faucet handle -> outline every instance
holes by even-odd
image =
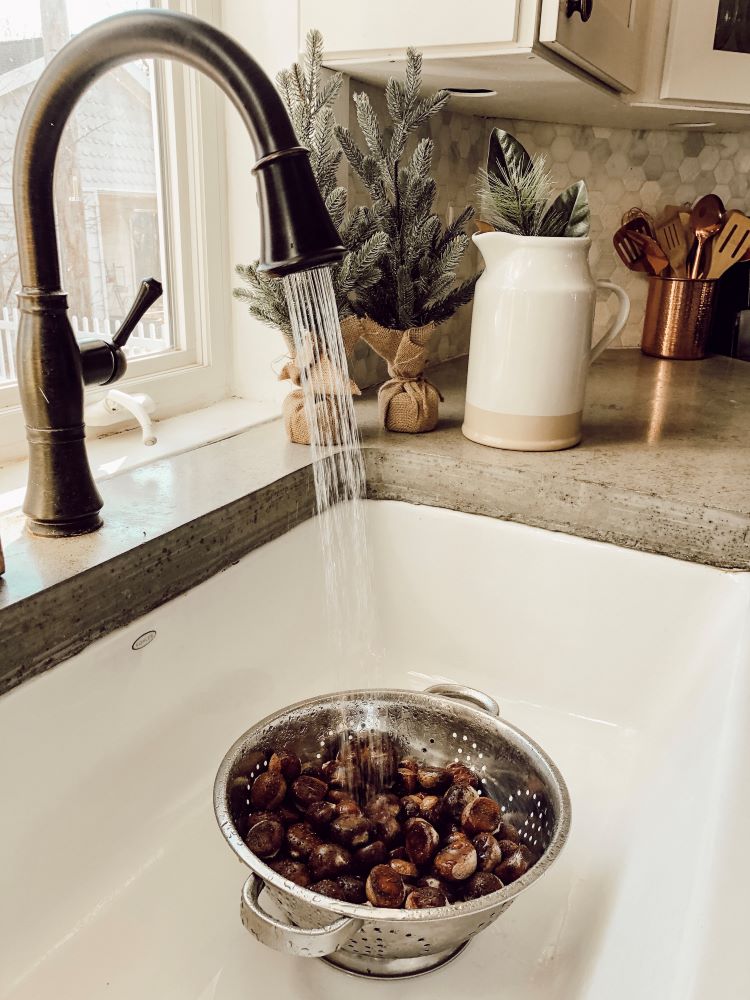
[[[85,385],[108,385],[122,378],[127,368],[127,361],[123,351],[124,345],[146,311],[161,295],[163,290],[160,282],[153,277],[142,281],[134,301],[112,340],[92,339],[79,342],[83,380]]]
[[[138,291],[129,311],[124,318],[113,339],[113,344],[120,349],[125,345],[129,337],[151,305],[161,297],[163,290],[162,284],[155,278],[151,277],[142,281]]]

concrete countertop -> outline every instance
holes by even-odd
[[[426,435],[392,435],[379,428],[374,393],[357,402],[368,480],[368,496],[441,506],[511,520],[647,551],[736,570],[750,570],[750,364],[723,358],[694,362],[669,362],[646,358],[635,351],[609,351],[593,366],[588,387],[582,445],[564,452],[530,453],[499,451],[470,442],[461,435],[466,359],[441,366],[430,375],[445,395],[439,428]],[[308,448],[288,444],[279,420],[203,448],[166,459],[99,483],[105,502],[105,526],[96,534],[65,540],[34,539],[24,531],[20,512],[0,520],[7,570],[0,583],[0,692],[74,654],[90,642],[190,588],[313,514],[314,500]]]

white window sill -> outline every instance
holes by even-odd
[[[229,398],[205,408],[165,419],[154,423],[157,440],[153,446],[147,447],[143,445],[140,427],[87,440],[87,445],[90,464],[96,480],[103,480],[136,467],[147,465],[163,458],[188,451],[227,438],[275,418],[280,415],[280,402],[254,402],[239,398]],[[22,505],[26,484],[28,463],[25,459],[0,465],[0,514],[18,509]]]

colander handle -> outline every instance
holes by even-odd
[[[425,693],[435,694],[466,702],[476,706],[495,717],[500,717],[500,708],[498,703],[491,697],[478,689],[453,683],[442,683],[433,685],[425,689]]]
[[[331,954],[344,945],[360,928],[363,922],[355,918],[343,917],[322,928],[304,929],[281,921],[269,915],[260,905],[259,896],[265,883],[252,872],[243,886],[241,901],[241,915],[244,926],[261,943],[277,951],[303,957],[320,958]]]

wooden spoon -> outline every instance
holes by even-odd
[[[725,213],[725,207],[721,199],[713,194],[709,194],[699,199],[692,208],[690,215],[690,223],[695,235],[697,245],[694,252],[690,272],[690,277],[696,279],[700,273],[705,243],[720,230]]]

